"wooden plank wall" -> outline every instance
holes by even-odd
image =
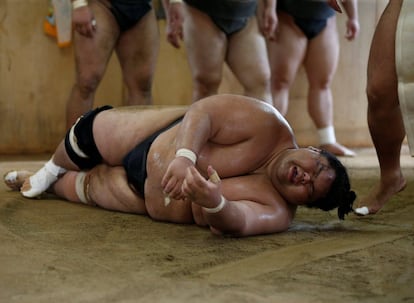
[[[60,49],[54,40],[43,33],[42,23],[47,13],[48,0],[0,0],[0,154],[20,154],[52,152],[64,134],[65,103],[74,77],[73,51],[71,47]],[[372,146],[366,123],[366,98],[365,94],[367,57],[375,25],[387,1],[383,0],[359,0],[361,33],[357,41],[349,42],[343,38],[345,31],[345,16],[338,15],[338,23],[341,39],[341,56],[333,87],[336,132],[338,140],[352,147]],[[160,19],[161,46],[153,90],[154,104],[163,105],[190,104],[191,94],[191,80],[186,58],[185,50],[175,50],[166,42],[164,33],[165,21]],[[291,123],[297,135],[299,144],[316,144],[315,129],[307,114],[306,97],[307,83],[302,70],[297,78],[291,94],[291,104],[287,118]],[[113,57],[96,97],[96,105],[109,104],[117,106],[122,104],[124,90],[117,59]],[[226,66],[220,92],[242,93],[241,87]]]

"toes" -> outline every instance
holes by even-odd
[[[14,190],[18,190],[21,184],[17,184],[17,178],[18,176],[17,171],[10,171],[5,174],[4,175],[4,181],[6,185],[10,188]]]
[[[4,182],[7,186],[13,190],[19,190],[22,186],[25,180],[30,177],[33,173],[29,171],[21,170],[19,171],[10,171],[5,174],[4,175]]]

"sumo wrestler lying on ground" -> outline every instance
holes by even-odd
[[[313,148],[298,148],[291,128],[283,117],[272,106],[252,98],[235,95],[215,95],[195,103],[187,108],[140,109],[136,107],[102,108],[92,111],[80,118],[57,148],[52,158],[34,175],[26,171],[10,172],[5,176],[5,181],[12,189],[20,189],[23,196],[33,198],[48,190],[69,201],[82,202],[111,210],[147,215],[155,220],[179,223],[194,223],[201,226],[208,226],[215,233],[243,236],[281,232],[287,230],[294,217],[297,206],[304,205],[328,211],[338,207],[338,216],[342,219],[351,209],[356,194],[351,190],[346,170],[336,157],[326,152]],[[216,171],[222,180],[213,177]]]

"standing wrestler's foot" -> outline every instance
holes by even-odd
[[[356,156],[356,153],[353,151],[342,145],[338,143],[334,143],[330,144],[325,144],[320,146],[320,148],[329,152],[337,156],[352,157]]]
[[[377,213],[389,200],[392,196],[403,190],[406,186],[406,181],[402,174],[398,174],[400,176],[392,178],[388,181],[384,178],[373,187],[367,196],[361,199],[358,203],[358,207],[353,210],[358,215],[364,216]]]
[[[33,172],[25,170],[19,170],[17,171],[11,171],[7,172],[4,176],[4,181],[7,186],[13,190],[20,190],[25,180],[29,178],[33,173]]]

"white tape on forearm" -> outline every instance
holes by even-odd
[[[211,208],[203,207],[203,208],[207,213],[214,214],[220,212],[224,207],[226,203],[226,198],[225,200],[224,196],[221,196],[221,200],[218,206],[213,208]]]
[[[177,3],[181,3],[184,1],[182,0],[170,0],[169,3],[170,4]]]
[[[88,2],[85,0],[76,0],[72,2],[72,9],[74,10],[78,8],[83,7],[88,5]]]
[[[188,159],[194,163],[192,164],[195,164],[197,160],[197,158],[196,154],[192,151],[188,149],[184,148],[180,148],[182,149],[178,149],[176,153],[176,157],[184,157]]]

